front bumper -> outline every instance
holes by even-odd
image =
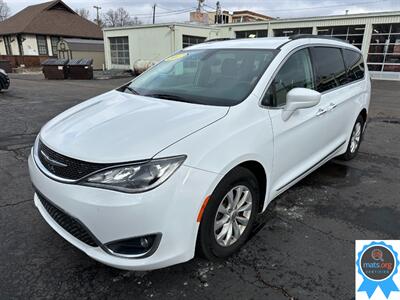
[[[155,189],[144,193],[136,194],[131,194],[73,184],[61,183],[49,178],[41,172],[31,155],[29,159],[29,169],[32,182],[35,187],[46,199],[83,224],[99,243],[103,245],[112,241],[152,234],[160,233],[162,237],[156,250],[150,256],[139,258],[126,258],[111,254],[101,247],[91,246],[78,239],[63,228],[52,218],[35,193],[35,203],[43,217],[52,228],[68,241],[94,259],[108,265],[118,268],[132,270],[148,270],[160,268],[190,260],[194,256],[198,225],[196,220],[203,201],[212,191],[215,185],[220,179],[220,175],[188,167],[183,165],[164,183]]]

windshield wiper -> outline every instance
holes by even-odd
[[[130,92],[135,95],[140,95],[140,93],[133,88],[128,85],[127,85],[123,87],[124,91],[128,90]]]
[[[166,94],[146,94],[145,96],[156,98],[171,100],[187,102],[188,101],[184,98],[176,95]]]

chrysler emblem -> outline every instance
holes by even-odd
[[[51,158],[41,150],[42,151],[40,151],[43,157],[50,165],[58,167],[67,167],[69,166],[65,164],[57,161]]]

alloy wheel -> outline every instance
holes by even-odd
[[[358,121],[354,127],[351,137],[350,148],[350,152],[353,153],[357,150],[360,143],[361,137],[361,123],[359,122]]]
[[[220,246],[227,247],[233,244],[241,237],[249,222],[252,211],[252,195],[249,189],[242,184],[231,189],[224,197],[219,206],[214,222],[214,235],[217,242]]]

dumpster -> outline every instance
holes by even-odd
[[[67,67],[68,59],[57,59],[51,58],[53,59],[48,59],[43,62],[42,65],[43,69],[43,73],[46,79],[66,79],[67,77]]]
[[[68,68],[69,78],[72,79],[93,79],[93,69],[92,65],[93,63],[93,59],[85,58],[81,59],[71,59],[68,63]]]

